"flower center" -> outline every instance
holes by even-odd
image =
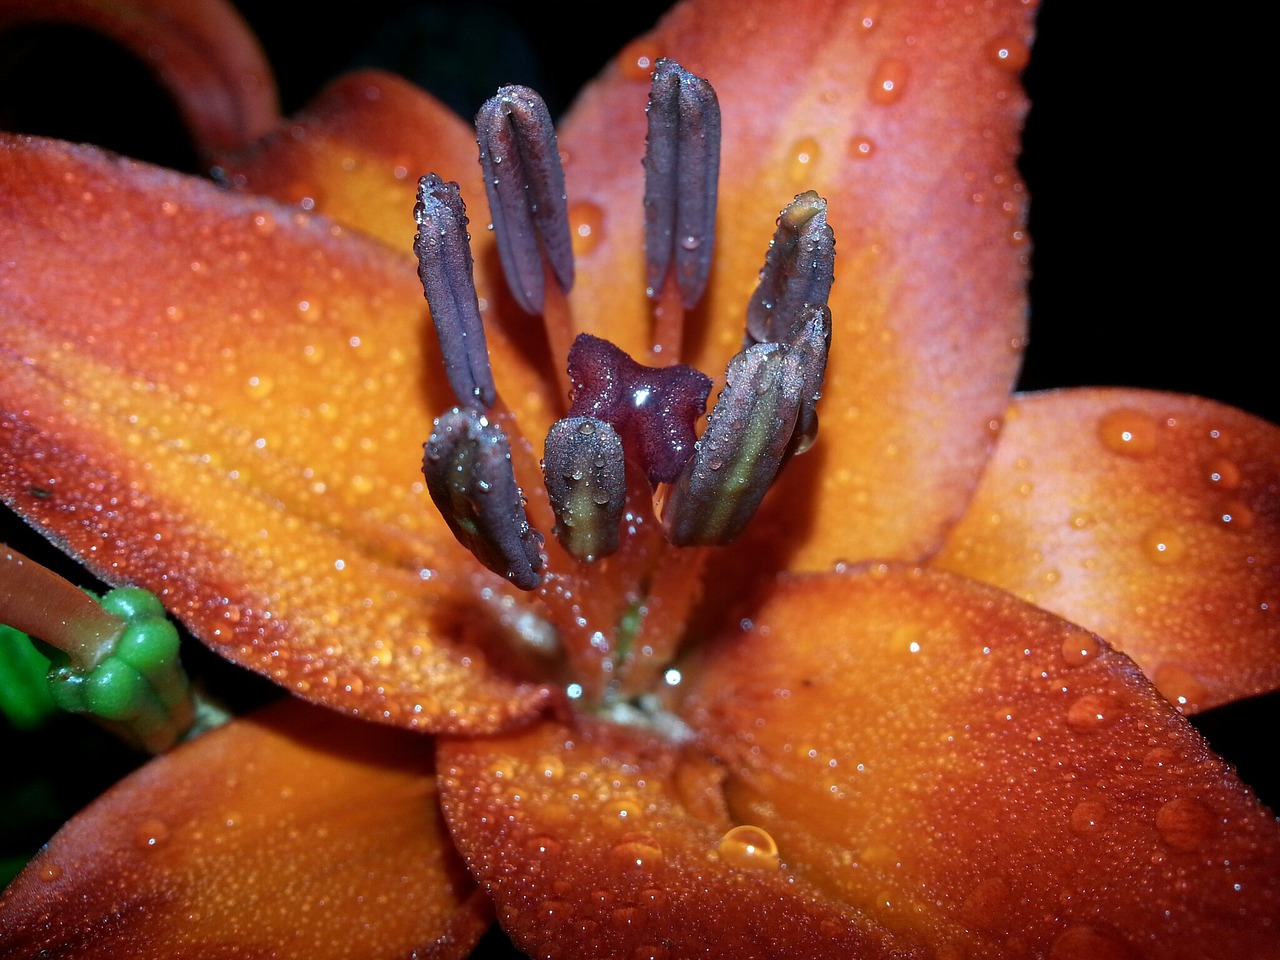
[[[710,378],[686,365],[646,367],[606,340],[583,334],[569,344],[573,324],[566,298],[574,273],[564,181],[551,120],[541,97],[525,87],[505,87],[482,107],[475,121],[498,252],[512,297],[527,313],[542,314],[553,351],[568,353],[569,415],[553,424],[545,442],[540,491],[528,476],[522,489],[507,432],[515,425],[497,397],[474,282],[466,213],[457,185],[430,174],[420,180],[414,250],[457,407],[438,418],[423,453],[428,492],[454,535],[482,564],[522,590],[535,592],[548,621],[556,625],[577,690],[595,700],[615,698],[646,688],[668,664],[697,595],[708,548],[729,543],[742,531],[788,459],[809,449],[817,433],[816,412],[830,344],[831,321],[827,300],[833,278],[834,244],[824,201],[811,191],[798,196],[781,212],[755,294],[747,307],[743,349],[729,363],[724,387],[700,437],[697,431],[711,386]],[[711,85],[667,59],[655,66],[649,101],[645,167],[646,293],[655,303],[655,351],[675,352],[685,311],[695,306],[705,290],[713,257],[720,132],[719,106]],[[531,526],[523,490],[545,495],[555,515],[552,543]]]

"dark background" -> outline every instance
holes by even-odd
[[[1266,293],[1263,242],[1274,157],[1262,147],[1263,31],[1249,27],[1261,4],[1237,4],[1228,19],[1201,11],[1152,19],[1136,5],[1045,0],[1040,13],[1039,35],[1025,79],[1033,100],[1022,166],[1032,200],[1031,340],[1021,381],[1023,389],[1092,384],[1130,385],[1201,394],[1278,419],[1273,352],[1262,344],[1262,329],[1274,326],[1276,312]],[[295,111],[329,79],[350,67],[375,64],[404,74],[470,115],[500,82],[521,82],[540,89],[555,113],[631,37],[649,27],[667,4],[610,4],[594,17],[569,16],[557,3],[411,3],[404,0],[363,0],[337,13],[318,14],[313,4],[241,2],[279,78],[285,114]],[[130,154],[189,170],[197,163],[169,106],[141,68],[94,37],[44,28],[0,38],[0,127],[101,143]],[[94,738],[70,737],[64,720],[46,741],[0,729],[15,758],[58,754],[62,779],[29,788],[41,813],[22,843],[39,843],[70,810],[113,780],[134,758]],[[1204,715],[1196,723],[1274,807],[1280,800],[1275,771],[1262,746],[1276,734],[1280,703],[1274,695]],[[0,515],[0,540],[9,538],[15,521]]]

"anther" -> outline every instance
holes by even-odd
[[[793,325],[793,332],[786,342],[790,349],[797,355],[801,374],[803,378],[800,407],[798,412],[793,439],[787,456],[798,456],[810,449],[816,440],[818,429],[816,406],[821,394],[830,348],[832,332],[832,320],[829,308],[824,304],[820,306],[806,304],[801,311],[799,321]]]
[[[564,179],[551,118],[542,97],[525,86],[504,86],[480,108],[476,120],[480,157],[498,250],[507,282],[515,299],[527,313],[542,314],[545,299],[543,258],[544,254],[561,289],[567,293],[573,284],[574,270]]]
[[[418,227],[413,248],[419,262],[419,274],[440,344],[448,380],[460,404],[473,409],[487,409],[495,403],[496,395],[474,281],[472,257],[466,228],[468,221],[457,183],[443,181],[433,173],[420,179],[415,216]]]
[[[668,494],[661,518],[669,539],[678,546],[724,544],[734,539],[753,515],[776,476],[791,443],[806,387],[803,352],[775,343],[760,343],[745,349],[729,362],[726,385],[715,405],[707,427],[691,459]]]
[[[569,413],[571,417],[588,416],[609,422],[622,437],[628,452],[644,470],[651,484],[674,481],[693,452],[696,437],[695,424],[704,412],[711,384],[708,377],[688,365],[653,367],[640,364],[615,345],[587,334],[580,334],[569,353],[568,369],[573,388],[573,400]]]
[[[747,334],[752,342],[786,342],[805,318],[804,305],[822,306],[827,303],[834,276],[834,235],[827,223],[826,201],[810,190],[797,196],[781,213],[760,276],[760,282],[747,307]]]
[[[541,581],[541,538],[528,522],[521,491],[516,483],[508,440],[500,428],[477,410],[456,407],[435,420],[433,432],[424,447],[423,471],[430,496],[453,534],[487,568],[507,578],[516,588],[534,590]]]
[[[720,149],[720,110],[715,92],[707,81],[688,72],[673,60],[660,59],[655,66],[648,108],[648,135],[645,161],[646,279],[651,299],[659,297],[674,260],[675,278],[684,308],[691,309],[703,295],[712,263]]]
[[[614,553],[619,546],[619,527],[626,499],[625,458],[621,439],[609,422],[589,417],[561,419],[553,425],[546,439],[543,466],[546,489],[557,519],[554,533],[566,551],[579,560],[595,560]]]

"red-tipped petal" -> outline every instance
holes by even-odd
[[[529,955],[561,960],[615,957],[904,958],[915,954],[858,913],[825,899],[774,860],[763,858],[758,866],[745,866],[720,846],[730,822],[695,816],[681,793],[682,781],[705,783],[696,770],[682,777],[679,751],[644,734],[601,725],[572,729],[546,722],[519,734],[495,739],[441,741],[441,804],[469,867],[496,902],[500,924]]]
[[[151,588],[204,642],[303,696],[392,722],[438,729],[489,729],[538,710],[545,691],[518,679],[508,646],[513,633],[502,586],[454,542],[423,492],[419,464],[433,415],[451,406],[412,261],[323,220],[84,148],[20,139],[0,142],[0,165],[8,189],[0,200],[0,441],[8,454],[0,469],[4,499],[106,579]],[[486,668],[484,648],[499,649],[503,672]]]
[[[1070,390],[1020,397],[1009,412],[997,450],[967,515],[950,534],[936,564],[991,583],[1097,632],[1136,661],[1168,699],[1189,713],[1280,687],[1280,433],[1280,428],[1236,409],[1193,397],[1138,390]]]
[[[878,566],[855,575],[817,575],[784,581],[755,613],[750,628],[717,646],[702,665],[687,716],[726,765],[728,806],[736,818],[766,828],[802,876],[897,931],[926,940],[940,956],[1204,958],[1273,956],[1280,919],[1280,830],[1275,819],[1125,658],[1095,636],[994,588],[937,571]]]
[[[730,17],[717,2],[682,4],[649,36],[629,47],[575,106],[561,134],[573,221],[592,224],[572,300],[580,325],[633,351],[649,347],[649,313],[639,252],[647,75],[636,66],[636,54],[672,57],[716,86],[723,114],[723,155],[715,263],[708,298],[692,315],[685,359],[717,374],[741,344],[745,312],[779,211],[796,193],[812,188],[826,198],[837,250],[831,305],[834,332],[816,449],[792,463],[745,538],[768,562],[808,570],[869,556],[917,557],[938,544],[945,523],[959,515],[979,474],[1016,370],[1024,324],[1025,248],[1021,231],[1024,199],[1014,164],[1025,101],[1016,77],[1029,45],[1033,5],[1010,0],[981,4],[806,2],[802,16],[785,4],[764,1],[736,4]]]
[[[198,147],[207,153],[239,149],[271,130],[280,118],[273,75],[260,45],[236,10],[223,0],[123,0],[38,0],[34,2],[0,1],[0,30],[34,22],[60,22],[103,33],[131,51],[150,68],[175,101]]]
[[[438,810],[431,741],[407,732],[361,723],[288,699],[249,718],[237,720],[153,761],[112,789],[66,826],[0,897],[1,956],[249,958],[381,958],[466,956],[492,918],[454,851]]]

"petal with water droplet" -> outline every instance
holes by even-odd
[[[385,721],[435,728],[490,728],[539,709],[543,690],[501,667],[487,670],[484,647],[507,647],[506,616],[480,599],[485,577],[449,534],[425,495],[418,463],[434,414],[451,406],[411,259],[355,235],[333,237],[330,222],[85,148],[17,138],[0,141],[0,168],[10,189],[0,199],[0,442],[8,454],[0,466],[0,490],[7,502],[110,583],[132,582],[155,592],[206,644],[303,696]],[[276,225],[266,233],[251,226],[269,215]]]
[[[374,727],[289,699],[247,718],[239,719],[151,762],[107,793],[64,827],[0,898],[5,956],[120,957],[205,956],[343,958],[400,958],[411,954],[443,958],[466,956],[491,920],[491,911],[451,846],[437,806],[430,741],[405,731]]]
[[[765,828],[801,877],[904,936],[922,939],[940,955],[1001,957],[1054,956],[1078,940],[1110,946],[1114,954],[1194,959],[1209,955],[1262,956],[1273,944],[1280,913],[1280,831],[1274,818],[1124,656],[1072,625],[992,587],[936,571],[882,565],[850,575],[813,575],[782,581],[755,614],[750,629],[725,639],[684,676],[695,694],[683,712],[727,770],[725,797],[735,819]],[[1093,649],[1090,658],[1064,655],[1073,649]]]
[[[494,739],[441,741],[438,759],[444,812],[468,866],[497,903],[499,922],[526,953],[558,959],[653,956],[674,958],[704,954],[710,944],[715,957],[905,958],[911,951],[861,915],[826,900],[765,851],[749,865],[742,846],[768,847],[760,828],[733,827],[714,806],[697,799],[710,780],[703,765],[647,734],[592,722],[571,728],[543,722],[523,732]]]
[[[968,512],[949,536],[937,565],[992,583],[1101,634],[1136,661],[1166,697],[1189,713],[1280,687],[1280,503],[1274,493],[1280,481],[1280,428],[1241,411],[1194,397],[1130,390],[1072,390],[1019,397],[1010,411],[995,455]]]
[[[822,427],[815,449],[790,465],[741,540],[751,568],[827,569],[838,559],[921,556],[939,543],[945,523],[961,513],[991,445],[990,425],[1002,415],[1018,363],[1024,328],[1026,249],[1010,241],[1021,230],[1024,195],[1013,163],[1025,101],[1014,74],[993,62],[986,47],[997,37],[1029,39],[1033,5],[1015,2],[976,4],[880,3],[874,31],[862,26],[867,11],[839,0],[806,4],[803,18],[781,3],[738,4],[730,18],[716,2],[681,4],[643,42],[714,84],[723,112],[723,139],[717,247],[708,295],[686,324],[684,361],[717,375],[742,345],[744,307],[751,296],[779,210],[807,188],[825,197],[836,242],[831,359],[818,412]],[[645,82],[630,61],[617,63],[581,96],[562,127],[569,198],[603,210],[601,238],[580,260],[572,300],[579,325],[639,356],[652,342],[641,259]],[[909,77],[893,104],[879,104],[868,94],[878,68],[890,79]],[[748,569],[730,569],[719,566],[727,596],[741,591]],[[990,202],[970,201],[979,186]],[[869,157],[858,146],[875,142]]]

